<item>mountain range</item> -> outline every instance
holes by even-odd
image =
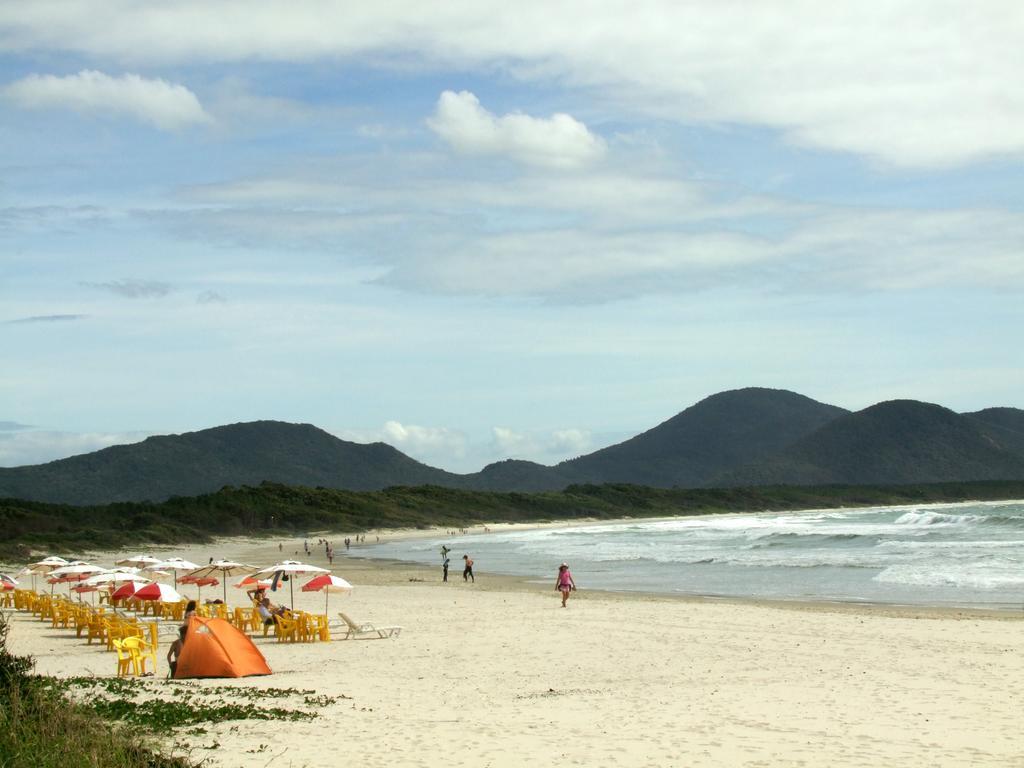
[[[227,425],[179,435],[154,436],[136,444],[117,446],[40,465],[0,469],[0,497],[85,505],[199,495],[227,486],[256,485],[265,482],[355,490],[376,490],[391,486],[435,485],[460,489],[528,492],[559,490],[574,484],[622,483],[658,487],[729,487],[762,485],[887,484],[1024,479],[1024,410],[998,407],[961,415],[938,405],[911,400],[892,400],[853,412],[784,390],[748,388],[714,394],[649,430],[618,444],[551,466],[520,460],[497,461],[476,473],[459,475],[426,465],[383,443],[360,444],[342,440],[312,425],[262,421]]]

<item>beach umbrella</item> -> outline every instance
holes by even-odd
[[[121,560],[115,561],[115,565],[120,566],[131,566],[140,568],[144,568],[162,562],[161,559],[148,555],[139,554]]]
[[[203,586],[217,586],[220,582],[216,577],[196,577],[191,575],[187,575],[178,580],[178,584],[191,584],[196,586],[198,591],[198,601],[202,601],[201,594],[201,590]]]
[[[85,580],[69,588],[80,596],[85,593],[92,593],[91,595],[93,603],[95,603],[95,593],[100,588],[98,585],[86,583],[89,580]]]
[[[0,574],[0,589],[9,591],[15,589],[19,582],[11,576]]]
[[[110,598],[112,602],[116,600],[132,598],[136,591],[141,588],[152,582],[148,580],[133,580],[123,584],[112,592]]]
[[[69,564],[69,561],[56,556],[49,556],[41,560],[30,564],[21,571],[26,574],[33,573],[48,573],[53,570]]]
[[[177,585],[178,581],[177,572],[191,572],[200,567],[196,564],[179,557],[174,557],[145,567],[147,571],[169,571],[173,573],[175,588]]]
[[[260,570],[256,567],[246,564],[223,560],[219,560],[204,566],[201,566],[187,575],[193,577],[219,577],[223,583],[224,593],[224,603],[227,604],[226,592],[227,578],[240,575],[245,576]]]
[[[79,561],[77,561],[51,571],[47,580],[50,584],[78,582],[98,573],[105,571],[107,569]]]
[[[134,580],[143,581],[149,581],[146,577],[139,575],[139,569],[135,568],[116,568],[97,573],[88,577],[82,583],[82,585],[97,586],[121,583]]]
[[[277,585],[284,577],[288,577],[290,589],[291,607],[294,608],[294,594],[292,576],[308,574],[330,573],[327,569],[312,565],[290,560],[287,560],[256,572],[254,576],[272,576],[271,590],[275,589]]]
[[[265,591],[271,587],[271,580],[265,580],[252,576],[248,576],[232,586],[236,587],[234,588],[255,591]]]
[[[53,570],[49,575],[51,579],[57,579],[62,582],[67,581],[80,581],[98,573],[105,572],[105,568],[83,562],[75,562]]]
[[[148,600],[162,602],[180,602],[185,599],[171,586],[157,582],[151,582],[138,588],[131,597],[142,600]]]
[[[338,593],[350,593],[353,589],[352,585],[343,578],[330,574],[323,574],[313,578],[302,587],[302,591],[307,592],[321,591],[325,593],[325,615],[327,612],[329,594],[333,592]]]
[[[41,560],[30,564],[21,570],[18,575],[31,575],[33,580],[33,590],[35,590],[35,577],[39,574],[46,574],[56,569],[69,564],[68,561],[57,556],[49,556]]]

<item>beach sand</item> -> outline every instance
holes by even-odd
[[[272,637],[255,639],[275,674],[265,677],[198,684],[308,689],[340,698],[309,722],[235,721],[216,724],[200,737],[181,732],[167,744],[190,742],[193,757],[213,766],[467,766],[930,766],[1024,766],[1022,615],[854,606],[764,604],[587,592],[586,574],[575,573],[580,589],[563,610],[553,582],[540,584],[478,571],[476,584],[463,584],[460,561],[453,559],[449,584],[440,583],[440,559],[436,569],[360,559],[356,548],[335,558],[334,571],[356,585],[352,595],[331,595],[331,613],[342,609],[358,620],[404,627],[398,639],[279,645]],[[73,635],[15,612],[9,642],[13,652],[35,656],[39,672],[51,675],[113,675],[115,658]],[[266,566],[301,549],[301,541],[289,540],[279,555],[276,541],[233,541],[161,550],[202,563],[213,555]],[[296,593],[296,606],[321,613],[324,596]],[[241,605],[241,591],[228,587],[229,602]],[[124,552],[94,556],[103,565]],[[325,566],[322,551],[304,560]],[[203,597],[219,596],[220,588],[206,588]],[[273,599],[288,602],[287,588]]]

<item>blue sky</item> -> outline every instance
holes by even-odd
[[[717,391],[752,385],[786,388],[850,409],[905,396],[967,411],[994,405],[1024,407],[1023,290],[1024,12],[1016,2],[986,2],[983,13],[958,3],[521,3],[452,2],[433,9],[416,3],[188,2],[37,2],[0,7],[0,466],[36,463],[144,437],[260,418],[310,422],[353,441],[383,440],[432,465],[467,472],[507,456],[552,463],[632,436]]]

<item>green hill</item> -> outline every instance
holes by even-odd
[[[1024,456],[1005,450],[984,434],[974,420],[937,405],[909,400],[896,400],[882,403],[838,418],[798,441],[772,458],[721,474],[715,481],[722,485],[801,484],[843,483],[848,484],[893,484],[1015,479],[1024,478]]]
[[[1013,408],[996,407],[962,415],[975,423],[981,433],[990,439],[999,448],[1024,456],[1024,410]]]
[[[710,396],[659,425],[627,441],[557,465],[555,469],[579,482],[619,482],[660,487],[690,487],[705,486],[720,473],[770,456],[847,412],[789,391],[747,387]]]
[[[118,501],[164,500],[172,496],[191,496],[217,490],[226,485],[257,485],[266,480],[297,485],[337,487],[371,491],[391,485],[458,484],[459,476],[424,465],[383,443],[359,444],[341,440],[312,425],[265,421],[229,425],[180,435],[151,437],[138,444],[117,446],[40,465],[0,470],[0,495],[59,503],[100,504]]]
[[[1024,410],[996,407],[961,416],[939,406],[913,401],[891,401],[854,413],[784,390],[745,388],[712,395],[653,428],[619,444],[551,466],[520,460],[499,461],[474,474],[459,475],[428,466],[381,442],[365,445],[341,440],[312,425],[265,421],[235,424],[178,435],[166,435],[35,466],[0,469],[0,496],[58,503],[97,505],[120,501],[155,501],[214,492],[222,487],[269,483],[366,491],[396,486],[430,485],[481,491],[534,493],[561,490],[571,485],[618,483],[658,488],[821,483],[882,484],[1024,478]]]

